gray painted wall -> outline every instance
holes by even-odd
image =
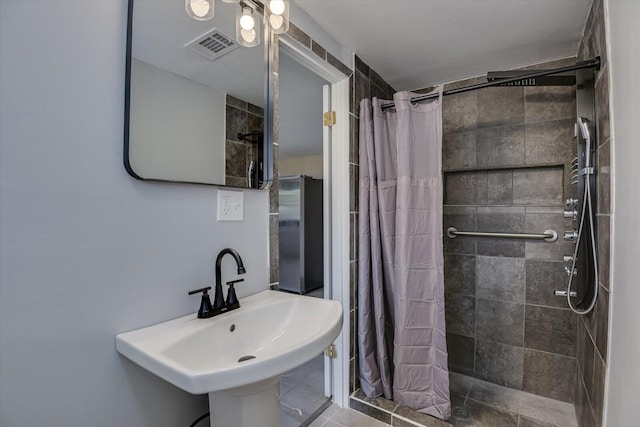
[[[216,223],[216,187],[137,182],[126,173],[122,165],[123,103],[126,18],[126,1],[23,1],[0,1],[0,123],[0,235],[0,426],[185,426],[207,409],[206,397],[189,395],[147,373],[116,353],[114,337],[118,333],[194,312],[200,300],[186,295],[187,290],[213,282],[213,261],[218,251],[228,245],[240,250],[247,268],[246,282],[237,289],[241,297],[266,288],[268,279],[268,207],[267,192],[245,191],[245,221],[241,223]],[[224,276],[232,276],[232,261],[226,260]]]

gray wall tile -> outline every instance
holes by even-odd
[[[506,170],[504,171],[489,171],[487,174],[488,196],[487,202],[491,205],[511,205],[513,202],[513,170]]]
[[[482,340],[491,341],[518,346],[522,346],[524,341],[524,304],[481,299],[477,299],[476,310],[476,338]]]
[[[572,403],[575,398],[576,368],[575,358],[561,356],[528,349],[524,349],[523,390],[544,396]]]
[[[225,146],[225,171],[228,176],[241,177],[243,178],[247,176],[247,167],[246,156],[247,158],[246,146],[244,143],[227,140]]]
[[[575,106],[576,98],[575,86],[559,86],[555,87],[525,87],[525,119],[526,123],[573,118],[576,114],[576,110]],[[573,57],[571,62],[576,63]],[[548,66],[544,68],[552,68]]]
[[[596,170],[597,192],[597,213],[604,214],[611,213],[611,145],[609,141],[599,147],[597,151],[597,166]]]
[[[275,283],[279,281],[279,238],[278,234],[279,226],[279,214],[269,215],[269,234],[270,242],[269,246],[270,258],[270,283]]]
[[[587,397],[587,394],[584,387],[584,384],[578,379],[576,383],[575,400],[576,410],[576,414],[578,421],[578,425],[581,427],[596,427],[595,418],[594,418],[590,403]]]
[[[370,82],[368,76],[357,70],[354,74],[355,78],[354,107],[356,114],[359,115],[360,103],[362,99],[366,99],[370,98]]]
[[[475,296],[476,269],[475,260],[475,256],[451,254],[444,254],[444,284],[446,293],[455,293],[464,295]]]
[[[443,136],[443,170],[460,169],[472,168],[476,166],[476,131],[468,131],[466,132],[460,132],[445,134]]]
[[[524,232],[525,224],[525,217],[524,213],[479,213],[477,219],[477,226],[479,231],[486,232],[520,233]],[[524,240],[493,238],[482,238],[477,241],[477,255],[511,257],[524,257],[525,253],[525,244]]]
[[[477,91],[469,92],[443,97],[442,110],[442,118],[443,122],[442,126],[443,134],[472,130],[476,129],[477,123]]]
[[[518,124],[519,125],[506,126],[494,128],[483,129],[477,130],[476,163],[478,167],[515,166],[524,164],[525,158],[525,138],[524,125]]]
[[[600,425],[602,422],[603,407],[604,401],[604,396],[606,373],[606,367],[603,361],[596,355],[594,362],[594,370],[593,391],[590,400],[592,404],[594,414],[597,414],[596,424]]]
[[[467,337],[451,333],[447,333],[446,338],[447,342],[448,364],[451,371],[457,372],[468,375],[474,375],[474,357],[475,342],[474,338]]]
[[[478,114],[478,128],[484,128],[524,123],[524,88],[520,87],[496,87],[483,89],[477,91]]]
[[[565,298],[555,296],[553,290],[566,290],[567,281],[568,279],[565,273],[563,262],[558,262],[526,260],[526,303],[563,308],[567,308],[567,302]]]
[[[311,48],[311,37],[294,24],[290,22],[289,28],[287,32],[290,36],[294,38],[295,40],[303,45],[308,48]]]
[[[599,282],[609,290],[610,264],[611,259],[610,254],[610,217],[602,215],[603,216],[597,216],[597,248],[599,276]]]
[[[456,334],[466,336],[473,337],[475,329],[475,297],[456,294],[446,294],[445,299],[445,315],[447,331]]]
[[[527,233],[542,233],[547,230],[555,230],[558,234],[558,240],[555,242],[537,241],[527,240],[525,244],[526,259],[535,259],[555,261],[562,261],[564,255],[573,255],[575,248],[574,244],[563,240],[563,231],[571,229],[571,220],[563,218],[562,214],[526,214],[525,219],[525,228]]]
[[[321,58],[325,60],[326,60],[327,56],[327,50],[314,40],[312,40],[311,49],[313,52]]]
[[[592,393],[593,383],[593,365],[595,350],[594,345],[583,321],[580,319],[578,323],[578,328],[576,352],[576,360],[579,368],[578,372],[581,377],[588,395]]]
[[[487,204],[487,176],[486,172],[461,172],[457,173],[445,173],[445,204],[476,205]]]
[[[525,285],[524,280],[525,260],[517,258],[505,258],[478,256],[476,260],[476,293],[477,297],[482,298],[513,302],[524,302],[524,291]]]
[[[447,253],[470,254],[475,255],[476,251],[476,239],[471,237],[463,237],[449,238],[446,234],[446,229],[452,226],[461,231],[476,231],[476,217],[475,213],[469,214],[458,213],[454,214],[448,212],[458,212],[451,209],[451,206],[445,206],[444,209],[443,223],[444,231],[443,235],[444,243],[444,252]]]
[[[557,206],[562,204],[563,200],[563,172],[562,168],[534,168],[530,169],[514,170],[513,177],[513,203],[518,205]]]
[[[360,160],[359,159],[359,119],[352,114],[349,115],[350,125],[350,143],[349,162],[355,164],[359,164]]]
[[[602,142],[606,141],[611,135],[610,127],[609,84],[609,67],[607,66],[602,69],[602,75],[597,79],[595,89],[595,102],[597,122],[597,130],[598,140]]]
[[[596,303],[595,312],[595,335],[594,333],[595,344],[601,357],[606,361],[607,359],[608,335],[609,300],[610,300],[609,292],[600,285],[598,299]]]
[[[526,124],[526,163],[536,165],[547,164],[570,163],[571,159],[576,156],[576,145],[574,137],[574,119],[558,120]]]
[[[522,387],[524,352],[524,348],[504,344],[480,340],[476,340],[475,376],[481,379],[516,389],[521,389]]]
[[[527,305],[525,313],[525,347],[557,354],[568,356],[575,356],[576,352],[577,315],[567,309],[552,308]]]

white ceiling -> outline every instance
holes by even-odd
[[[264,43],[252,48],[241,47],[212,62],[205,59],[183,46],[216,27],[235,41],[235,14],[240,5],[216,2],[215,17],[210,21],[197,21],[189,17],[185,11],[184,1],[172,0],[136,0],[134,4],[132,57],[142,61],[209,87],[220,93],[226,93],[257,105],[263,105],[264,91]]]
[[[428,85],[481,75],[489,71],[504,70],[575,55],[589,11],[591,0],[293,0],[300,7],[341,44],[352,50],[397,90],[417,89]]]

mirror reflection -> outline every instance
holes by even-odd
[[[265,63],[267,44],[262,33],[262,15],[252,2],[234,3],[216,2],[214,18],[200,21],[197,16],[208,17],[199,9],[193,18],[184,2],[172,0],[130,0],[130,67],[128,71],[129,94],[125,135],[125,166],[130,174],[139,179],[148,180],[210,184],[259,189],[265,182],[265,153],[270,153],[264,133],[265,77],[267,71]],[[236,26],[241,16],[246,24],[247,15],[254,18],[254,26],[250,31]]]

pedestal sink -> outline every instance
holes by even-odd
[[[339,302],[289,294],[268,290],[240,300],[241,308],[209,319],[198,319],[194,314],[115,336],[117,351],[137,364],[181,389],[194,394],[209,394],[211,427],[276,427],[280,427],[279,384],[283,373],[309,361],[335,340],[342,327],[342,307]]]

